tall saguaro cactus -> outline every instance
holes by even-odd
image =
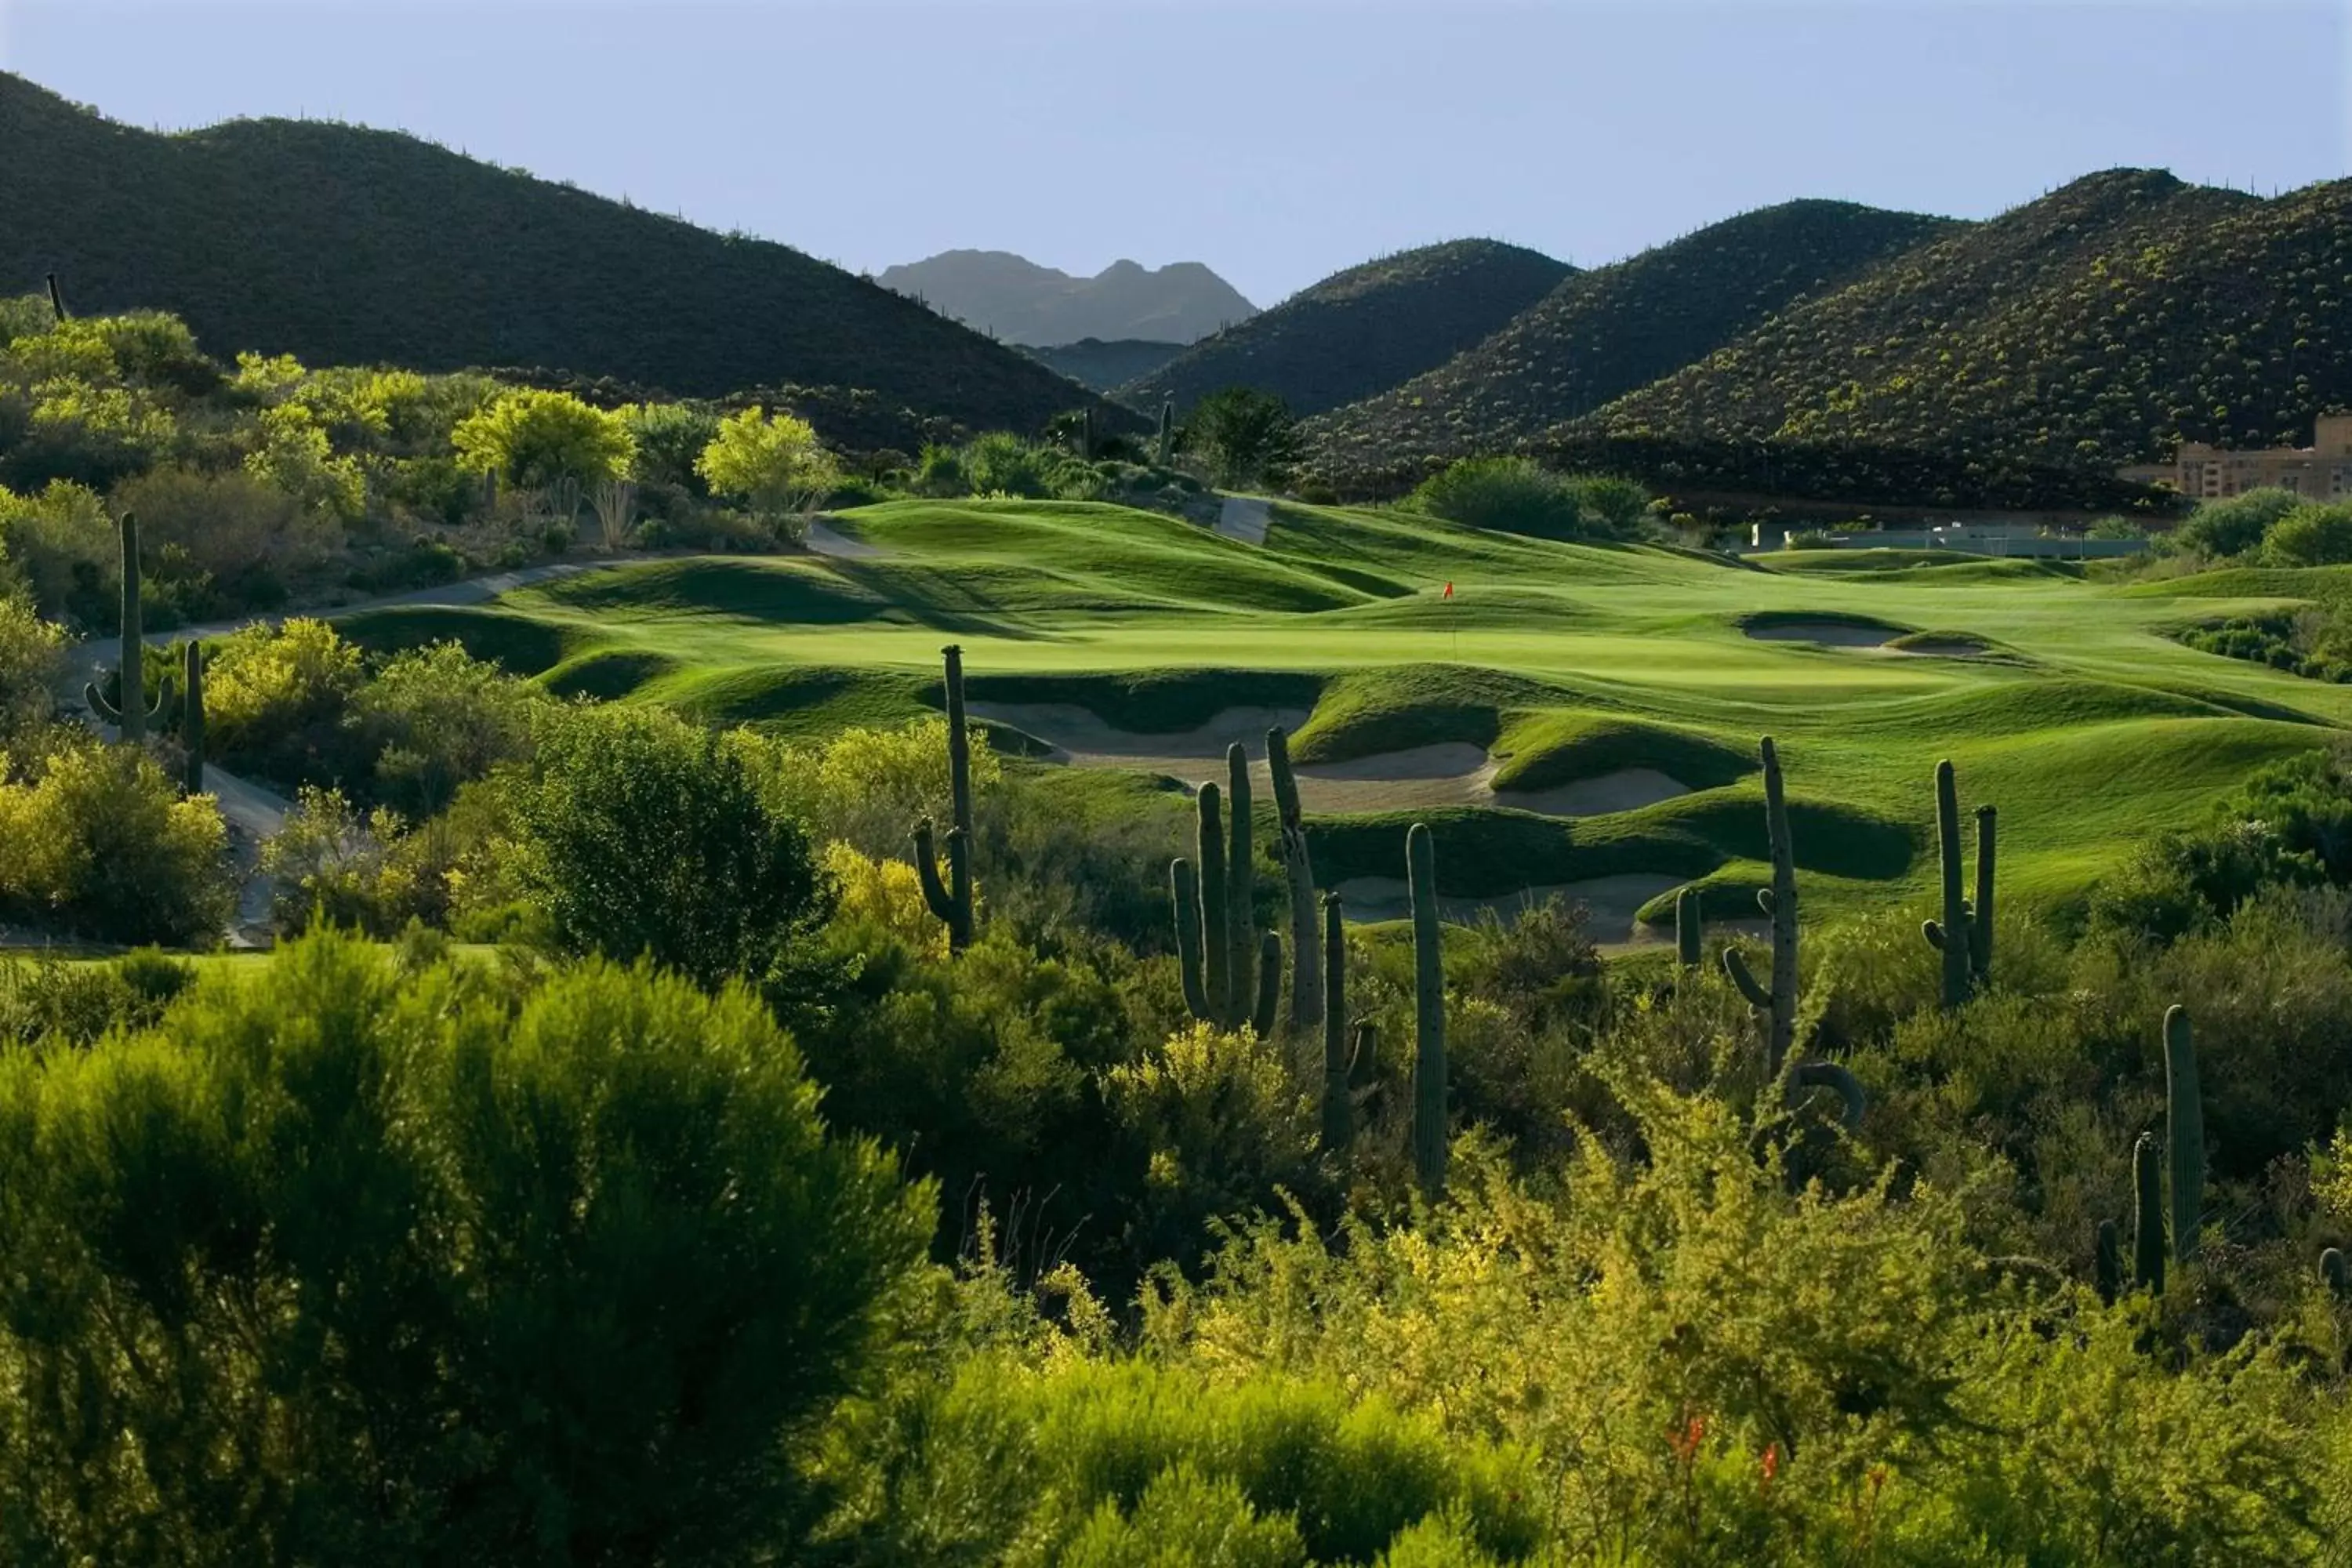
[[[1772,868],[1771,888],[1759,892],[1759,905],[1771,921],[1770,990],[1759,984],[1737,948],[1725,949],[1725,970],[1744,996],[1766,1018],[1767,1073],[1777,1076],[1794,1043],[1797,1004],[1797,898],[1794,861],[1782,774],[1773,739],[1765,736],[1759,742],[1766,801],[1769,847]]]
[[[1157,466],[1163,469],[1171,463],[1175,424],[1173,398],[1165,398],[1160,414],[1156,454]]]
[[[54,321],[60,324],[70,319],[63,300],[61,290],[57,272],[51,271],[46,274],[47,289]]]
[[[1415,823],[1407,833],[1407,855],[1414,941],[1417,1049],[1414,1079],[1413,1142],[1416,1171],[1423,1194],[1433,1203],[1444,1192],[1448,1152],[1446,1117],[1448,1086],[1441,933],[1435,878],[1433,838],[1426,824]]]
[[[2094,1286],[2103,1303],[2112,1306],[2121,1293],[2122,1279],[2119,1232],[2116,1221],[2110,1217],[2099,1221],[2095,1233]]]
[[[2167,1010],[2163,1026],[2167,1085],[2167,1141],[2169,1170],[2172,1257],[2179,1262],[2189,1262],[2197,1253],[2205,1174],[2205,1160],[2200,1096],[2190,1021],[2185,1009],[2177,1004]]]
[[[1992,942],[1991,928],[1996,863],[1996,811],[1988,805],[1977,812],[1976,898],[1971,903],[1963,884],[1962,847],[1955,773],[1949,760],[1937,763],[1936,781],[1942,890],[1942,920],[1923,922],[1923,935],[1942,955],[1941,1005],[1948,1010],[1963,1006],[1974,991],[1989,981]]]
[[[938,868],[932,820],[926,818],[915,828],[916,863],[925,900],[932,913],[948,926],[951,952],[961,952],[970,946],[974,935],[973,884],[971,860],[973,833],[969,746],[961,647],[952,644],[943,648],[952,823],[947,837],[948,877],[943,885]]]
[[[1325,1148],[1336,1153],[1344,1151],[1352,1141],[1354,1115],[1351,1071],[1353,1065],[1346,1020],[1346,954],[1341,898],[1336,891],[1321,895],[1324,1059],[1324,1080],[1321,1098],[1322,1141]]]
[[[1238,1027],[1255,985],[1254,965],[1261,952],[1255,926],[1255,867],[1252,840],[1254,806],[1249,765],[1244,746],[1235,742],[1227,750],[1228,776],[1226,795],[1229,837],[1225,866],[1225,888],[1227,901],[1226,933],[1228,951],[1230,1027]]]
[[[1171,889],[1182,985],[1188,1010],[1194,1017],[1222,1028],[1235,1026],[1228,937],[1229,919],[1225,837],[1220,787],[1213,782],[1202,784],[1196,796],[1196,860],[1180,858],[1171,864]]]
[[[204,793],[205,753],[204,656],[201,643],[192,639],[184,645],[184,666],[181,733],[184,754],[184,792],[191,795]]]
[[[119,520],[122,580],[121,595],[121,649],[119,664],[119,704],[108,700],[97,682],[86,684],[85,698],[92,710],[118,728],[124,742],[136,742],[143,740],[147,721],[161,710],[161,698],[151,705],[145,698],[143,670],[143,628],[141,596],[141,554],[135,517],[126,510]]]
[[[1291,920],[1291,938],[1294,958],[1289,1021],[1295,1029],[1305,1032],[1324,1020],[1327,989],[1318,957],[1316,891],[1299,794],[1288,756],[1286,731],[1276,726],[1267,732],[1267,757],[1276,803]]]
[[[2165,1279],[2166,1242],[2162,1196],[2162,1156],[2154,1134],[2143,1132],[2134,1145],[2135,1206],[2134,1222],[2134,1279],[2137,1287],[2161,1293]]]

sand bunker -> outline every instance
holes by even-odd
[[[1900,628],[1831,621],[1775,621],[1744,626],[1745,636],[1757,640],[1804,642],[1840,647],[1876,647],[1884,646],[1890,638],[1901,635]]]
[[[1270,523],[1270,503],[1264,499],[1227,496],[1223,499],[1219,518],[1213,527],[1216,533],[1253,545],[1264,545]]]
[[[869,559],[882,556],[886,552],[871,543],[841,534],[823,521],[811,521],[803,542],[811,552],[839,559]]]
[[[1940,658],[1983,658],[1991,651],[1984,643],[1962,638],[1916,638],[1898,646],[1888,646],[1885,651],[1906,656]]]
[[[1592,816],[1633,809],[1690,793],[1686,785],[1656,770],[1633,768],[1535,791],[1496,791],[1493,782],[1500,765],[1481,747],[1463,742],[1442,742],[1333,763],[1301,763],[1295,769],[1303,806],[1313,814],[1347,814],[1469,805],[1507,807],[1560,816]],[[1191,784],[1223,776],[1226,749],[1240,741],[1252,753],[1253,782],[1264,798],[1271,793],[1271,779],[1263,757],[1265,731],[1274,725],[1295,731],[1307,717],[1306,710],[1255,707],[1229,709],[1192,731],[1147,734],[1119,730],[1075,704],[973,703],[969,710],[976,717],[1010,726],[1046,744],[1049,761],[1079,767],[1113,767],[1169,776]]]

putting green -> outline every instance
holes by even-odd
[[[555,687],[799,732],[909,717],[937,701],[940,646],[961,644],[976,711],[1090,717],[1095,742],[1033,733],[1031,750],[1113,767],[1122,746],[1142,767],[1210,776],[1229,710],[1302,712],[1294,753],[1356,789],[1327,798],[1380,805],[1381,759],[1396,752],[1400,810],[1334,811],[1315,818],[1318,868],[1332,881],[1396,876],[1405,822],[1424,816],[1437,827],[1444,891],[1474,899],[1554,886],[1640,889],[1654,919],[1665,879],[1743,889],[1764,877],[1755,738],[1780,739],[1811,909],[1826,912],[1916,900],[1933,876],[1931,770],[1940,757],[1956,762],[1965,805],[2000,807],[2004,893],[2034,906],[2071,900],[2153,832],[2192,820],[2259,763],[2334,741],[2352,714],[2352,692],[2187,648],[2162,634],[2184,623],[2273,608],[2322,586],[2279,572],[2112,585],[2045,563],[1853,552],[1733,564],[1664,548],[1561,546],[1384,511],[1276,505],[1262,547],[1163,516],[1098,504],[974,501],[894,503],[845,513],[835,530],[876,552],[863,557],[690,558],[629,564],[521,590],[478,608],[362,612],[345,625],[378,647],[453,637]]]

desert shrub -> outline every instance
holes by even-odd
[[[1559,539],[1579,538],[1584,528],[1583,511],[1567,479],[1524,458],[1476,458],[1460,459],[1422,483],[1407,500],[1407,506],[1463,525]]]
[[[961,452],[957,447],[928,443],[921,450],[912,479],[913,487],[919,494],[938,498],[958,497],[970,493],[971,486]]]
[[[0,750],[21,745],[52,721],[65,669],[65,638],[62,627],[39,616],[26,591],[0,584]]]
[[[271,919],[277,931],[290,934],[304,931],[316,920],[386,937],[421,915],[420,903],[426,895],[413,867],[399,853],[406,825],[387,808],[362,815],[340,791],[303,785],[279,830],[262,843],[259,868],[276,882]]]
[[[112,499],[116,510],[131,511],[140,520],[142,545],[152,563],[173,565],[181,574],[205,576],[233,606],[269,607],[283,599],[289,583],[317,571],[343,547],[342,529],[331,512],[308,512],[297,498],[243,471],[208,477],[176,468],[159,468],[119,487]]]
[[[951,819],[947,723],[940,718],[917,720],[895,730],[848,728],[818,743],[781,748],[745,735],[737,739],[739,752],[772,805],[803,816],[818,838],[843,840],[868,856],[905,855],[914,824],[928,816],[942,826]],[[1002,783],[1003,765],[981,730],[971,733],[971,787],[982,802]]]
[[[1612,475],[1573,475],[1567,479],[1567,489],[1577,507],[1588,536],[1623,539],[1637,537],[1649,516],[1652,496],[1638,481]]]
[[[210,796],[183,799],[170,776],[143,751],[82,740],[62,744],[16,778],[0,781],[0,901],[14,916],[83,936],[121,942],[206,943],[217,936],[230,913],[230,888],[225,868],[226,829]]]
[[[915,868],[902,860],[869,858],[845,840],[826,842],[820,855],[820,866],[839,891],[834,923],[848,936],[848,944],[858,950],[895,942],[915,955],[936,962],[948,958],[950,950],[948,927],[930,911]]]
[[[167,1006],[194,983],[194,965],[152,948],[143,948],[110,963],[79,963],[14,954],[0,958],[0,1041],[26,1046],[87,1046],[115,1028],[152,1026]]]
[[[972,494],[1039,499],[1055,495],[1069,460],[1066,454],[1001,431],[979,436],[961,449],[961,461],[969,489]]]
[[[1410,1531],[1436,1532],[1488,1555],[1433,1561],[1520,1561],[1533,1552],[1542,1535],[1538,1479],[1520,1452],[1446,1435],[1436,1423],[1313,1381],[1268,1376],[1236,1387],[1191,1369],[1050,1357],[1039,1365],[983,1354],[906,1397],[877,1436],[889,1461],[832,1524],[829,1533],[856,1542],[859,1560],[924,1564],[993,1558],[992,1546],[1019,1542],[1012,1562],[1255,1565],[1433,1561],[1381,1557]]]
[[[558,941],[573,951],[633,959],[644,954],[709,987],[738,977],[761,983],[776,973],[788,951],[825,921],[834,898],[801,821],[764,797],[735,750],[719,735],[653,710],[548,706],[533,715],[531,762],[508,783],[506,806],[519,882],[543,910]]]
[[[495,663],[473,659],[457,642],[442,642],[396,654],[352,695],[347,723],[353,734],[352,750],[366,762],[368,796],[417,820],[446,808],[460,786],[528,753],[532,713],[548,700],[541,689],[508,675]]]
[[[621,421],[635,444],[630,476],[638,481],[676,487],[703,500],[710,494],[698,462],[719,433],[720,418],[715,412],[681,403],[634,405],[620,411]]]
[[[1182,426],[1182,448],[1207,462],[1221,486],[1280,485],[1297,455],[1297,420],[1285,402],[1277,395],[1253,388],[1234,385],[1201,398]]]
[[[275,626],[257,623],[220,639],[212,648],[205,679],[207,744],[231,772],[250,773],[289,787],[306,783],[340,781],[354,772],[359,761],[342,721],[364,675],[361,651],[323,621],[298,617]]]
[[[2217,558],[2239,557],[2260,547],[2271,527],[2302,503],[2294,492],[2271,486],[2246,491],[2236,497],[2202,501],[2184,522],[2165,538],[2166,548],[2177,552],[2192,552]]]
[[[932,1205],[870,1146],[829,1136],[792,1042],[746,994],[709,996],[677,980],[591,964],[507,1005],[445,967],[404,975],[352,940],[326,935],[281,951],[267,984],[220,983],[182,1004],[155,1032],[0,1064],[0,1181],[10,1194],[0,1245],[17,1264],[0,1283],[0,1490],[17,1502],[0,1525],[11,1559],[123,1562],[644,1562],[719,1563],[789,1555],[811,1423],[866,1379],[920,1259]]]
[[[17,495],[0,486],[0,550],[24,579],[41,615],[64,617],[91,630],[115,630],[119,619],[120,548],[115,526],[95,492],[79,484],[55,480],[36,494]]]

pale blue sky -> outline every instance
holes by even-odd
[[[1738,210],[1806,195],[1986,216],[2087,171],[2130,163],[2264,192],[2346,174],[2352,163],[2352,31],[2343,0],[2171,5],[1863,0],[1811,5],[1456,0],[1353,5],[1343,0],[1064,0],[1057,4],[949,0],[737,0],[725,4],[280,0],[0,0],[0,65],[131,123],[179,128],[240,114],[307,114],[407,129],[487,158],[872,270],[958,245],[1007,249],[1087,273],[1119,258],[1206,260],[1262,305],[1367,256],[1449,237],[1496,235],[1587,265],[1615,258]]]

